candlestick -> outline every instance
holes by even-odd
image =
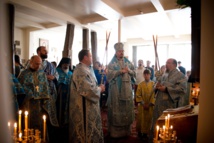
[[[21,118],[22,110],[19,110],[19,117],[18,121],[19,133],[21,132]]]
[[[44,120],[43,125],[43,141],[46,142],[46,117],[47,116],[43,115],[43,122]]]
[[[17,123],[15,121],[14,126],[14,137],[18,136],[17,135]]]
[[[159,126],[156,126],[156,138],[155,136],[156,143],[158,143],[158,138]]]

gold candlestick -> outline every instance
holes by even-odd
[[[18,121],[19,133],[21,132],[21,118],[22,112],[23,111],[19,110],[19,117]]]

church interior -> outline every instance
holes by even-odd
[[[214,127],[213,119],[214,113],[212,110],[213,106],[213,95],[212,85],[214,68],[211,62],[213,59],[213,28],[214,22],[212,14],[213,10],[214,2],[197,0],[193,2],[194,7],[181,8],[177,0],[74,0],[65,0],[61,1],[55,0],[1,0],[0,5],[0,17],[1,21],[0,30],[1,31],[0,38],[1,43],[0,54],[0,63],[1,67],[9,67],[9,71],[14,72],[12,56],[15,54],[19,55],[23,64],[27,62],[30,57],[36,54],[36,48],[39,46],[47,46],[50,54],[49,60],[59,62],[61,58],[66,56],[71,58],[72,65],[78,64],[78,59],[77,54],[82,49],[92,49],[93,62],[100,61],[106,65],[114,54],[113,45],[117,42],[124,42],[125,56],[137,67],[137,61],[141,55],[137,55],[137,50],[143,47],[149,47],[153,49],[156,41],[159,52],[162,47],[169,49],[178,46],[178,49],[186,46],[189,50],[185,49],[177,50],[181,53],[173,54],[179,58],[184,58],[186,52],[185,66],[192,71],[192,76],[189,84],[196,89],[191,89],[190,94],[199,95],[199,87],[200,89],[200,99],[195,98],[191,99],[191,104],[196,105],[188,119],[182,116],[178,116],[176,120],[170,122],[175,128],[179,128],[180,138],[187,142],[208,143],[214,142],[214,138],[211,131]],[[10,108],[7,103],[9,99],[7,95],[11,94],[8,86],[9,84],[5,76],[5,72],[1,69],[0,74],[0,81],[2,81],[0,88],[0,112],[1,116],[0,121],[2,131],[6,131],[6,134],[0,134],[0,142],[10,142],[8,128],[8,121],[11,117]],[[168,56],[161,59],[161,65],[165,63],[166,59],[170,58],[171,54],[162,54]],[[163,116],[157,124],[163,125],[165,121]],[[153,64],[156,66],[155,57],[153,57]],[[165,53],[170,53],[168,49]],[[104,50],[108,47],[108,51]],[[168,122],[168,129],[170,127]],[[191,134],[187,133],[194,132]]]

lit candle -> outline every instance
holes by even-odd
[[[156,126],[156,138],[155,136],[156,143],[158,143],[158,138],[159,126]]]
[[[199,88],[197,88],[196,91],[196,96],[200,95],[199,94]]]
[[[168,129],[170,125],[170,114],[168,114]]]
[[[17,123],[14,123],[14,135],[16,138],[17,134]]]
[[[20,131],[19,135],[19,139],[17,140],[22,141],[22,133]]]
[[[195,90],[193,90],[192,93],[193,96],[195,96]]]
[[[166,115],[165,118],[165,127],[167,128],[168,117]]]
[[[25,128],[27,131],[28,127],[28,111],[25,111]]]
[[[43,125],[43,139],[45,143],[46,141],[46,117],[47,116],[43,115],[43,122],[44,120]]]
[[[10,122],[8,122],[8,124],[9,134],[11,135]]]
[[[25,131],[26,134],[26,138],[28,135],[28,111],[25,111],[25,127],[26,133]]]
[[[21,116],[22,112],[23,111],[19,110],[19,117],[18,121],[19,133],[21,132]]]
[[[163,133],[165,133],[165,129],[166,129],[165,125],[163,125]]]

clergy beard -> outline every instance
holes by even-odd
[[[42,59],[47,59],[48,56],[46,54],[42,54],[40,55]]]
[[[66,72],[66,75],[69,71],[69,69],[62,69],[65,74]]]

